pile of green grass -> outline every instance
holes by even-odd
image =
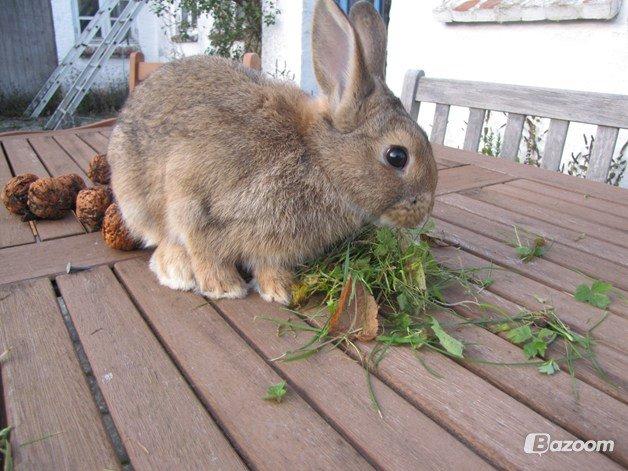
[[[375,370],[390,347],[405,347],[414,349],[429,348],[456,359],[475,360],[465,357],[465,345],[448,331],[451,325],[441,324],[431,315],[436,309],[458,315],[447,302],[445,294],[448,287],[462,288],[469,298],[461,303],[488,314],[478,319],[461,318],[458,324],[474,324],[503,335],[523,349],[522,362],[516,365],[534,365],[542,374],[553,374],[560,370],[559,363],[565,363],[573,377],[573,362],[580,360],[591,362],[602,378],[606,376],[595,359],[590,331],[584,335],[573,332],[559,317],[553,307],[548,305],[537,311],[524,310],[514,313],[508,313],[497,307],[482,303],[477,296],[494,281],[484,276],[493,267],[454,270],[443,266],[436,261],[431,251],[433,223],[419,229],[407,230],[367,227],[355,237],[337,244],[321,257],[302,266],[297,273],[297,281],[293,290],[293,311],[298,316],[289,320],[266,318],[278,324],[278,333],[304,331],[312,334],[308,341],[298,349],[285,353],[274,360],[290,361],[301,360],[329,348],[342,347],[361,352],[351,337],[355,332],[330,335],[329,316],[336,310],[343,286],[347,283],[362,283],[374,297],[380,308],[380,333],[375,340],[375,345],[368,357],[361,357],[367,372]],[[548,358],[547,353],[549,345],[559,340],[563,340],[565,354],[559,358]],[[541,256],[543,252],[539,251],[532,256]],[[515,253],[520,254],[515,245]]]

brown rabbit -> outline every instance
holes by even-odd
[[[112,186],[127,226],[147,246],[157,246],[149,264],[161,283],[175,289],[194,289],[211,298],[244,297],[248,288],[236,269],[237,263],[250,268],[254,276],[254,285],[264,299],[288,304],[293,267],[370,222],[405,227],[418,226],[431,211],[437,179],[436,167],[428,139],[384,83],[386,29],[378,13],[366,1],[355,4],[348,19],[333,0],[317,0],[313,25],[313,63],[323,97],[314,99],[291,83],[275,81],[233,62],[217,57],[197,56],[168,63],[155,72],[129,97],[111,137],[108,155],[112,169]]]

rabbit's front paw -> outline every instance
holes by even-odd
[[[197,271],[196,276],[199,293],[211,299],[217,299],[228,298],[233,299],[246,297],[248,291],[247,286],[240,276],[235,267],[219,267],[213,266],[211,267],[205,267]]]
[[[196,285],[195,279],[191,267],[189,255],[184,247],[164,240],[160,243],[150,259],[149,267],[155,274],[161,284],[172,289],[186,291],[194,289]]]
[[[266,302],[275,302],[284,305],[289,305],[291,300],[292,273],[282,268],[269,267],[265,267],[260,269],[255,270],[255,279],[253,284],[255,289]]]

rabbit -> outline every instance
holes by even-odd
[[[313,66],[321,94],[315,98],[288,81],[278,81],[227,59],[207,56],[190,57],[164,64],[139,86],[128,99],[111,134],[108,156],[111,165],[113,190],[127,228],[148,247],[156,246],[149,265],[161,284],[178,290],[193,290],[211,299],[244,297],[251,286],[267,301],[289,304],[294,267],[370,223],[399,227],[415,227],[424,221],[432,209],[437,181],[436,165],[427,136],[385,84],[386,28],[380,16],[368,2],[355,3],[348,18],[333,0],[316,1],[312,31]],[[236,266],[248,267],[254,280],[246,284]]]

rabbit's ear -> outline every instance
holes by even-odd
[[[312,36],[312,45],[314,69],[319,86],[329,99],[334,125],[343,130],[348,130],[356,123],[358,110],[362,101],[371,91],[373,83],[365,63],[361,48],[356,32],[347,17],[333,0],[318,0],[315,6]]]
[[[387,32],[386,27],[382,18],[368,1],[363,0],[353,5],[350,11],[349,18],[360,40],[366,65],[370,73],[384,81],[386,60]]]

